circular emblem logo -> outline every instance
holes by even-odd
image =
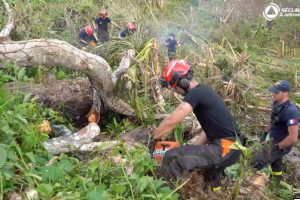
[[[274,3],[271,3],[267,5],[264,10],[263,15],[267,20],[271,21],[275,19],[279,14],[280,13],[280,9],[278,5]]]

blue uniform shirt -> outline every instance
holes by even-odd
[[[165,41],[167,48],[168,46],[168,52],[176,52],[176,47],[178,44],[178,42],[174,39],[168,39]]]
[[[108,23],[111,23],[111,19],[107,17],[106,18],[98,17],[99,18],[95,19],[95,23],[96,23],[98,27],[98,31],[108,31]]]
[[[275,143],[278,143],[285,139],[288,135],[288,128],[289,126],[298,125],[299,116],[299,112],[298,107],[297,107],[289,100],[280,105],[275,102],[273,105],[271,119],[271,127],[270,134],[273,139]]]
[[[84,29],[81,29],[79,35],[80,39],[82,39],[87,42],[90,43],[88,42],[96,41],[94,37],[95,36],[89,36]]]

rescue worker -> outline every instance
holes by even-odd
[[[184,118],[192,112],[195,114],[204,131],[201,134],[197,145],[190,145],[172,149],[166,152],[162,162],[161,173],[165,181],[175,181],[184,171],[188,171],[196,169],[205,169],[204,176],[205,181],[209,183],[213,191],[220,190],[220,174],[226,167],[231,165],[239,159],[240,150],[231,149],[231,145],[234,144],[238,136],[236,123],[221,97],[210,87],[206,85],[198,83],[193,77],[190,65],[186,60],[173,60],[168,63],[164,69],[161,80],[162,87],[168,87],[177,93],[184,96],[183,102],[167,117],[163,120],[154,132],[154,143],[167,137],[176,126],[182,122]]]
[[[176,50],[178,46],[179,48],[180,44],[176,41],[175,36],[173,33],[170,33],[167,40],[165,42],[166,47],[167,45],[168,51],[168,56],[169,60],[171,60],[175,58],[176,58]]]
[[[137,26],[135,22],[129,22],[126,27],[126,28],[122,30],[119,34],[119,38],[123,39],[127,36],[131,35],[132,34],[137,30]]]
[[[93,28],[91,26],[87,26],[83,28],[80,31],[79,36],[80,40],[80,44],[83,46],[87,46],[92,45],[97,43],[97,38],[95,37]]]
[[[284,80],[278,80],[269,90],[272,94],[273,101],[271,117],[270,125],[266,128],[265,137],[266,133],[270,133],[270,138],[272,139],[271,146],[271,153],[269,150],[265,150],[257,155],[254,159],[254,167],[260,170],[265,167],[269,164],[271,164],[272,172],[273,177],[278,180],[282,180],[283,168],[283,164],[282,160],[284,155],[288,154],[291,150],[298,137],[298,130],[299,110],[297,106],[289,99],[289,92],[291,91],[291,87],[288,81]]]
[[[100,11],[99,13],[99,17],[95,19],[94,23],[96,24],[98,35],[99,41],[103,43],[108,41],[109,39],[109,29],[110,29],[109,25],[112,21],[111,20],[108,16],[108,13],[105,11]]]

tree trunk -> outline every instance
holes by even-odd
[[[62,112],[68,116],[78,126],[86,125],[87,121],[86,117],[94,103],[93,96],[93,89],[88,79],[84,77],[79,77],[75,79],[58,80],[54,79],[48,80],[47,78],[43,83],[39,84],[27,83],[21,82],[17,82],[9,83],[5,84],[5,88],[9,91],[13,92],[16,91],[23,91],[21,92],[32,94],[32,97],[36,97],[38,102],[40,102],[43,106],[55,109]],[[107,111],[103,105],[100,110],[102,114]]]
[[[34,66],[38,65],[49,66],[57,66],[64,67],[82,72],[87,75],[91,83],[101,98],[104,103],[109,109],[125,115],[134,115],[134,110],[127,104],[113,93],[113,84],[111,76],[112,74],[111,70],[107,62],[102,58],[96,55],[80,50],[66,42],[53,39],[36,39],[34,40],[22,41],[0,44],[0,65],[9,62],[14,62],[22,66]]]

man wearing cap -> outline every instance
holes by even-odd
[[[297,106],[290,101],[289,96],[289,92],[291,91],[291,87],[288,81],[284,80],[278,80],[269,90],[272,94],[273,101],[271,118],[270,125],[266,128],[266,132],[270,132],[270,137],[272,141],[271,147],[272,145],[271,151],[264,151],[257,155],[254,159],[254,167],[260,170],[261,169],[271,163],[272,173],[273,177],[280,179],[282,178],[282,174],[283,164],[282,160],[284,155],[288,154],[291,150],[298,137],[298,129],[299,111]]]
[[[204,131],[201,134],[197,145],[190,145],[172,149],[167,151],[163,159],[161,169],[161,173],[165,181],[174,181],[181,176],[184,171],[188,172],[189,170],[200,169],[204,170],[204,179],[210,185],[212,190],[216,191],[220,189],[220,174],[226,167],[231,165],[239,159],[240,151],[232,148],[239,134],[236,124],[229,110],[220,96],[210,87],[206,85],[198,83],[193,77],[190,65],[186,60],[172,60],[165,67],[161,80],[162,87],[167,87],[184,96],[183,102],[167,117],[162,121],[154,133],[154,142],[165,139],[179,123],[180,124],[187,115],[193,112],[196,116]]]

